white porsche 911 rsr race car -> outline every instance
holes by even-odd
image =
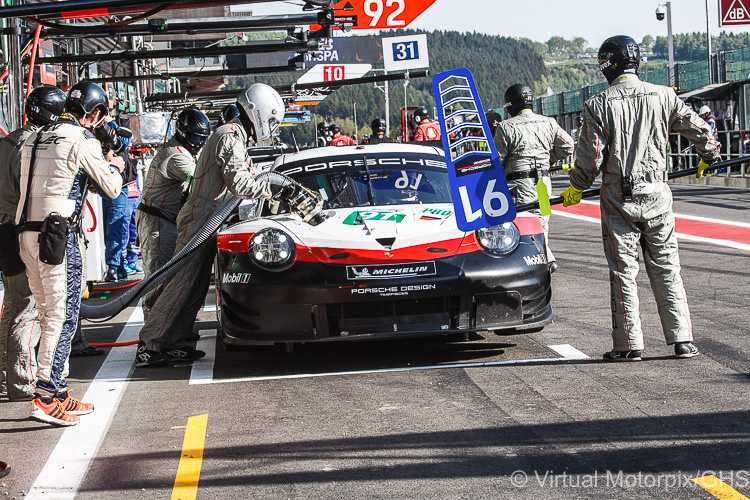
[[[220,329],[225,346],[419,336],[490,330],[499,333],[513,333],[543,326],[552,319],[550,276],[542,227],[536,216],[520,212],[514,222],[466,233],[457,228],[443,150],[434,147],[396,144],[321,148],[280,156],[271,167],[323,196],[326,220],[315,226],[308,224],[281,202],[267,199],[254,207],[252,216],[219,232],[215,280]]]

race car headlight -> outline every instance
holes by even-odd
[[[267,228],[257,232],[251,239],[248,248],[251,260],[262,268],[275,269],[282,267],[293,261],[294,257],[295,245],[293,240],[288,234],[281,230],[273,228]]]
[[[520,238],[520,234],[516,226],[511,222],[506,222],[499,225],[479,229],[475,231],[476,238],[482,248],[491,253],[497,255],[504,255],[509,253],[516,249],[519,244]]]

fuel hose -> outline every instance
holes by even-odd
[[[81,304],[80,317],[86,319],[108,320],[112,318],[155,288],[166,281],[189,261],[189,257],[207,241],[212,238],[221,226],[232,214],[241,202],[241,198],[233,197],[220,207],[197,234],[193,237],[183,249],[175,255],[162,267],[135,285],[127,293],[102,305]],[[284,175],[276,172],[264,172],[256,176],[257,181],[264,181],[276,186],[283,187],[294,182]]]

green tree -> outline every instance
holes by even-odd
[[[649,52],[651,51],[651,47],[654,42],[654,38],[650,35],[645,35],[642,40],[641,45],[642,50],[645,52]]]
[[[668,41],[667,37],[661,36],[657,36],[652,48],[652,50],[655,55],[665,59],[668,58]]]
[[[548,47],[551,55],[557,55],[561,53],[566,49],[568,44],[567,40],[560,36],[552,36],[547,42]]]
[[[578,36],[580,37],[574,37],[571,41],[571,46],[573,53],[578,54],[582,54],[585,52],[587,41],[585,38]]]

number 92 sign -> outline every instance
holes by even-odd
[[[334,5],[335,10],[343,9],[347,2],[355,10],[342,12],[347,16],[357,16],[357,25],[352,29],[379,29],[402,28],[407,26],[437,0],[341,0]]]

